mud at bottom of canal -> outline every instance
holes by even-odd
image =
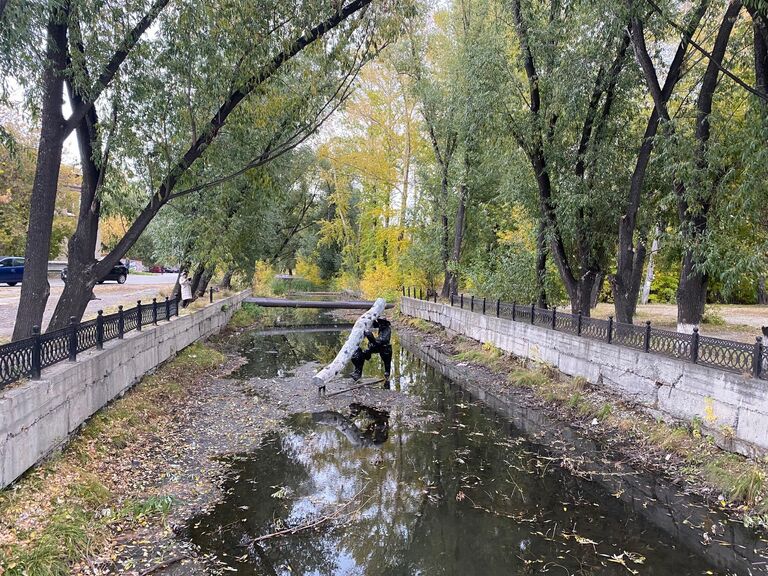
[[[308,378],[318,366],[306,360],[322,360],[323,348],[336,337],[314,333],[289,337],[295,356],[269,378],[262,363],[257,378],[247,365],[239,372],[245,394],[290,416],[282,419],[254,450],[222,457],[229,468],[221,500],[188,522],[185,534],[203,555],[215,556],[224,569],[243,574],[441,574],[448,575],[545,574],[766,574],[765,543],[662,482],[611,460],[599,447],[535,411],[507,405],[466,380],[466,374],[451,371],[450,363],[410,341],[395,347],[395,374],[390,391],[367,386],[322,399],[307,389]],[[275,349],[274,335],[254,335],[245,353],[252,365],[287,352]]]

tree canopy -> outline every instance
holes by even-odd
[[[85,0],[8,1],[0,15],[0,64],[5,72],[0,97],[7,104],[20,92],[39,141],[19,148],[17,130],[4,124],[3,176],[3,209],[6,250],[21,251],[19,228],[29,227],[24,250],[28,263],[16,330],[19,338],[40,321],[48,289],[42,268],[59,236],[68,236],[68,264],[79,280],[68,283],[50,326],[55,329],[83,311],[96,280],[121,257],[135,255],[184,268],[200,278],[250,279],[258,269],[297,271],[323,285],[392,297],[406,284],[448,295],[462,290],[549,306],[566,304],[586,315],[599,299],[615,303],[617,320],[632,323],[644,279],[650,283],[650,299],[677,302],[679,328],[688,330],[700,322],[707,300],[764,301],[768,256],[768,154],[768,5],[761,1],[671,1],[454,0],[444,3],[362,0],[247,3],[239,0],[109,2]],[[68,198],[60,182],[64,138],[77,134],[82,179],[75,222],[61,229],[58,205]],[[104,260],[94,259],[100,224],[106,235]]]

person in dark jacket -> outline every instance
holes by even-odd
[[[378,334],[375,338],[373,333],[369,331],[364,332],[369,344],[366,350],[359,348],[354,354],[351,360],[355,369],[352,375],[353,380],[358,380],[361,378],[365,361],[369,360],[374,353],[378,353],[380,356],[384,365],[384,377],[387,383],[390,378],[392,357],[391,334],[391,325],[389,321],[383,318],[379,318],[373,322],[372,327],[378,329]]]

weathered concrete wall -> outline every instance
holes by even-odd
[[[124,339],[106,342],[102,351],[90,350],[79,355],[77,363],[62,362],[43,371],[41,380],[24,382],[0,393],[0,488],[5,487],[42,458],[64,442],[83,422],[110,401],[124,392],[140,380],[144,375],[194,342],[218,332],[228,321],[250,291],[246,291],[214,303],[199,311],[151,326],[144,326],[141,332],[131,331]]]
[[[760,380],[644,352],[506,319],[474,313],[469,310],[403,297],[400,310],[405,314],[440,324],[448,329],[481,342],[487,342],[518,357],[551,365],[564,374],[582,377],[595,384],[601,384],[635,402],[658,417],[688,421],[699,418],[705,431],[713,436],[724,448],[752,456],[768,454],[768,384]]]

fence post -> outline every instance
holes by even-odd
[[[453,307],[454,305],[454,295],[452,292],[450,295],[450,306]]]
[[[580,309],[577,316],[577,336],[581,336],[582,332],[582,321],[583,317]]]
[[[460,308],[463,309],[464,297],[463,293],[461,294],[460,295]]]
[[[31,354],[31,380],[39,380],[41,376],[41,353],[40,330],[40,326],[33,326],[32,331],[32,336],[33,344]]]
[[[693,331],[691,345],[691,362],[695,364],[698,362],[699,335],[699,328],[694,328]]]
[[[212,285],[210,288],[209,286],[209,302],[212,303],[214,302],[213,292],[214,292]]]
[[[77,321],[75,316],[71,316],[69,328],[70,328],[69,335],[69,352],[68,361],[75,362],[77,358]]]
[[[123,307],[121,304],[118,308],[118,339],[124,339],[124,316]]]
[[[535,303],[532,303],[530,313],[531,311],[531,323],[532,325],[535,324]]]
[[[411,290],[410,285],[407,290],[407,295],[410,299],[411,294]]]
[[[419,299],[422,300],[423,300],[423,290],[420,286],[419,291]]]
[[[482,312],[484,316],[486,313],[486,297],[483,297],[483,305]]]
[[[558,308],[554,307],[552,309],[552,321],[551,326],[552,330],[556,330],[556,313],[557,309]]]
[[[516,301],[513,301],[512,308],[512,320],[515,321],[516,319]]]
[[[170,301],[168,296],[166,296],[165,299],[165,320],[170,321],[171,317],[170,308]]]
[[[647,354],[650,350],[651,328],[651,320],[646,321],[646,326],[644,338],[644,350]]]
[[[474,312],[474,300],[475,298],[473,294],[470,299],[470,311],[473,312]]]
[[[404,285],[400,288],[402,288],[402,296],[405,297],[405,287]]]
[[[96,346],[97,350],[102,350],[103,348],[104,335],[103,314],[103,310],[99,310],[97,313],[96,324]]]
[[[157,310],[157,302],[156,298],[152,298],[152,321],[153,325],[157,325],[157,317],[158,319]]]
[[[753,375],[756,378],[760,378],[762,369],[762,365],[763,341],[762,337],[757,337],[754,347],[754,352]]]
[[[496,317],[499,317],[500,315],[500,299],[497,299],[496,306]]]
[[[437,294],[436,289],[433,293],[434,304],[435,303],[437,303]]]
[[[613,316],[609,316],[608,321],[607,341],[609,344],[612,342],[613,332],[613,320],[614,320]]]
[[[140,332],[142,328],[142,307],[141,300],[137,300],[137,317],[136,330]]]

